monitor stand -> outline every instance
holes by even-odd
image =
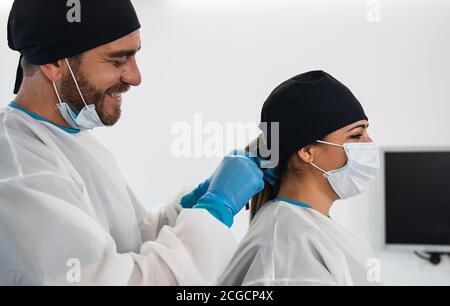
[[[430,262],[433,265],[438,265],[441,263],[442,257],[442,256],[449,255],[450,257],[450,253],[429,252],[423,252],[415,251],[414,253],[420,258]]]

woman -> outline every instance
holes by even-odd
[[[361,105],[348,88],[323,71],[313,71],[295,77],[278,86],[265,103],[262,112],[262,122],[267,122],[268,130],[263,132],[257,153],[260,157],[262,145],[266,144],[272,153],[278,146],[279,162],[275,169],[279,181],[274,185],[266,184],[265,188],[252,199],[250,228],[233,259],[219,281],[220,285],[373,285],[374,278],[368,278],[370,263],[374,256],[367,243],[350,232],[329,217],[330,208],[337,199],[346,199],[361,193],[375,177],[379,164],[379,151],[367,132],[368,120]],[[279,138],[271,134],[271,127],[275,122],[279,122]]]

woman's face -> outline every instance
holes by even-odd
[[[324,171],[330,171],[344,167],[347,163],[347,157],[344,148],[325,144],[316,144],[314,149],[313,162],[319,165]],[[338,130],[326,136],[324,141],[341,145],[346,143],[363,142],[372,142],[367,130],[369,125],[367,120],[361,120]]]

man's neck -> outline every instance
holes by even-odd
[[[57,97],[56,99],[56,94],[48,89],[43,88],[42,90],[32,88],[24,84],[14,100],[14,103],[27,110],[55,124],[65,127],[69,128],[70,127],[63,118],[60,113],[56,105]]]
[[[278,193],[277,198],[286,198],[301,202],[310,206],[315,210],[326,216],[329,216],[331,208],[334,202],[332,196],[328,195],[326,191],[321,189],[319,184],[311,179],[305,178],[300,179],[296,178],[289,178],[291,179],[284,180],[281,185]]]

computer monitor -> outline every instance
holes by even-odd
[[[415,148],[410,149],[400,148],[384,148],[382,152],[383,178],[385,218],[385,242],[388,247],[412,249],[428,252],[450,252],[450,148],[431,149]]]

